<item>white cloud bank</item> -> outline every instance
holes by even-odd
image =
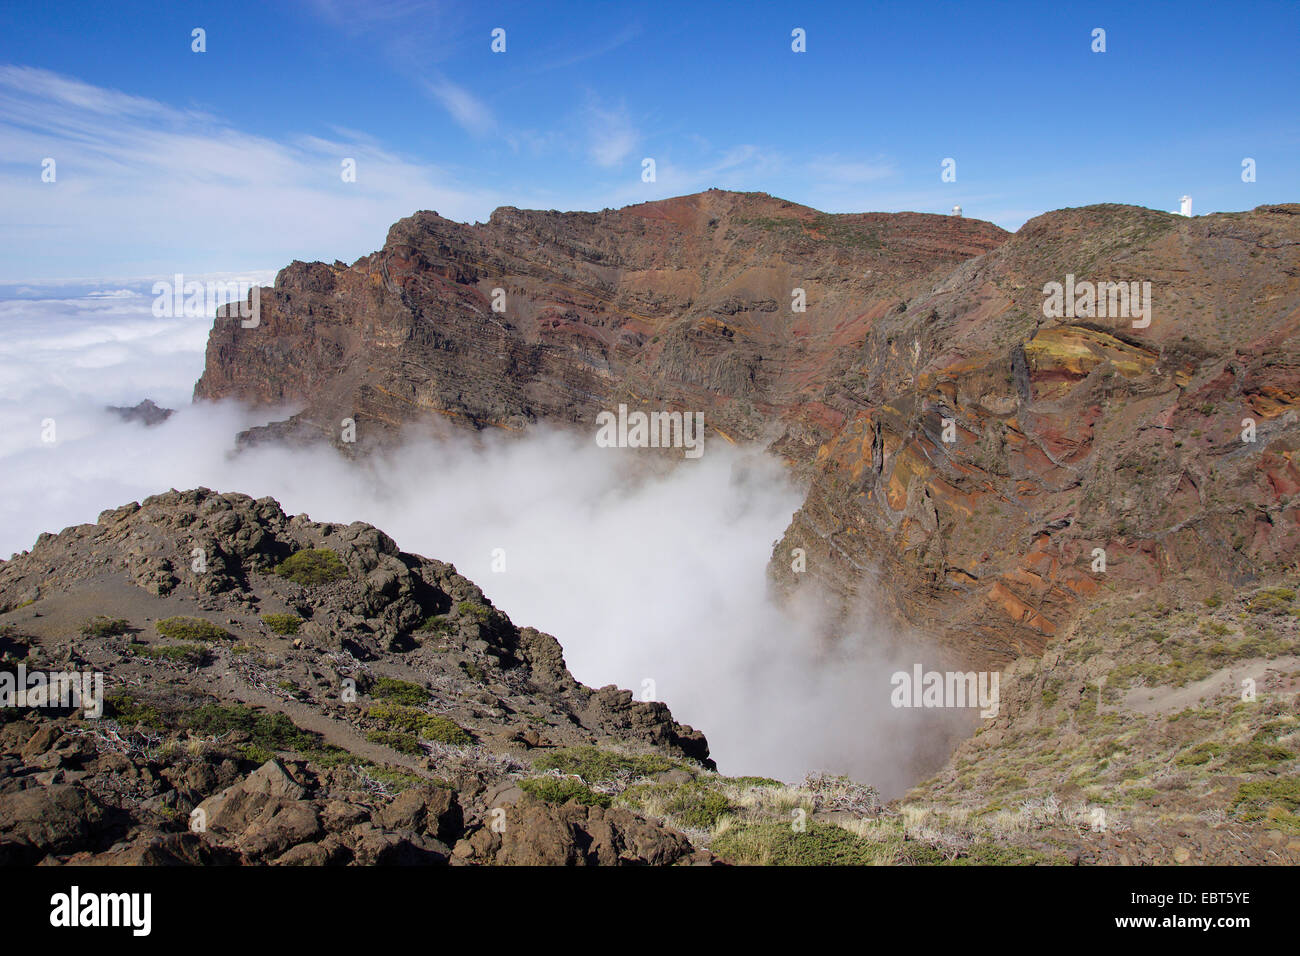
[[[232,436],[254,419],[233,405],[185,407],[154,429],[123,422],[101,408],[152,397],[165,403],[183,401],[200,369],[207,322],[152,318],[147,299],[90,297],[76,300],[6,303],[2,319],[16,334],[1,346],[4,369],[21,355],[24,369],[0,381],[0,424],[8,440],[0,449],[0,554],[29,548],[39,532],[94,520],[100,511],[168,489],[201,486],[277,498],[288,513],[306,512],[317,520],[368,521],[390,533],[402,548],[453,563],[518,623],[555,633],[577,678],[596,687],[611,682],[640,692],[647,680],[677,718],[706,732],[721,770],[796,779],[815,769],[845,772],[896,795],[941,751],[934,713],[890,708],[888,673],[912,666],[910,655],[886,665],[885,636],[869,623],[829,644],[823,640],[815,610],[782,609],[768,598],[766,560],[801,498],[779,465],[760,452],[707,444],[704,457],[659,476],[632,478],[627,467],[637,451],[597,448],[590,436],[542,429],[521,440],[412,440],[391,455],[352,465],[326,447],[298,453],[269,447],[231,456]],[[58,443],[41,443],[42,420],[56,420]],[[492,571],[493,550],[505,549],[506,572]]]

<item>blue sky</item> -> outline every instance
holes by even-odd
[[[1299,199],[1300,145],[1295,97],[1300,87],[1300,3],[1113,4],[444,3],[320,0],[269,4],[9,3],[0,14],[0,279],[8,284],[78,277],[99,281],[156,274],[278,268],[294,258],[350,261],[380,246],[389,223],[422,207],[465,221],[484,220],[497,205],[593,210],[717,187],[763,191],[830,211],[947,211],[952,205],[1011,229],[1049,208],[1123,201],[1172,211],[1187,192],[1197,214]],[[1242,158],[1257,160],[1257,182],[1241,182]],[[207,53],[190,51],[194,27],[206,29]],[[790,50],[795,26],[807,31],[807,53]],[[341,181],[342,159],[357,160],[357,182]],[[956,182],[940,182],[941,161],[956,159]],[[506,29],[506,53],[492,53],[490,32]],[[656,159],[656,183],[640,180],[644,157]],[[1106,53],[1092,53],[1092,30],[1106,29]],[[56,182],[40,181],[45,157],[56,159]]]

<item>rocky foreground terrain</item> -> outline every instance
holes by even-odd
[[[33,550],[0,566],[5,669],[103,672],[106,682],[103,718],[14,706],[0,710],[0,862],[341,862],[668,863],[711,859],[680,834],[619,808],[562,771],[595,760],[617,777],[709,774],[712,766],[704,736],[673,721],[664,704],[633,701],[629,691],[586,688],[571,677],[553,637],[514,625],[449,565],[399,552],[391,539],[369,525],[333,526],[285,516],[274,501],[201,491],[172,492],[101,515],[99,523],[43,536]],[[582,802],[564,807],[555,794],[578,795]]]
[[[332,525],[284,515],[274,500],[200,490],[162,494],[51,536],[0,566],[0,669],[103,673],[103,714],[36,706],[0,708],[0,864],[522,864],[1300,862],[1300,791],[1296,790],[1299,603],[1290,587],[1205,595],[1198,609],[1176,608],[1157,600],[1100,607],[1042,660],[1023,659],[1005,677],[1001,713],[959,751],[946,770],[902,800],[882,806],[870,785],[818,774],[798,784],[716,774],[703,735],[675,722],[664,704],[635,701],[627,690],[586,688],[570,676],[554,638],[513,624],[451,566],[399,551],[388,537],[368,524]],[[1240,679],[1256,680],[1256,695],[1243,703]]]

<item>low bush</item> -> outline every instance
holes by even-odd
[[[206,662],[210,653],[207,647],[195,644],[150,645],[134,642],[127,645],[127,650],[130,654],[152,660],[162,660],[174,662],[186,662],[199,667]]]
[[[456,723],[445,716],[430,714],[418,708],[388,701],[381,701],[366,709],[366,717],[383,725],[384,730],[415,736],[424,739],[459,746],[466,746],[473,742],[472,737]]]
[[[591,746],[554,749],[543,754],[533,763],[537,769],[546,770],[552,769],[579,776],[588,783],[602,783],[620,779],[631,779],[676,769],[684,769],[681,764],[661,755],[628,755]]]
[[[380,677],[371,690],[371,695],[397,704],[413,706],[419,706],[428,702],[430,698],[429,692],[419,684],[394,678]]]
[[[107,638],[124,634],[131,630],[128,620],[110,618],[101,615],[90,619],[84,623],[81,629],[81,635],[89,637]]]
[[[522,779],[518,785],[523,791],[546,802],[562,804],[572,802],[590,806],[610,807],[612,800],[610,796],[595,792],[579,780],[568,778],[549,776]]]
[[[889,861],[893,854],[882,844],[859,837],[838,826],[809,822],[804,832],[797,832],[786,822],[736,825],[712,840],[710,848],[727,862],[738,864],[790,866],[868,865]]]
[[[280,635],[296,635],[304,620],[295,614],[268,613],[262,616],[261,621],[274,633]]]
[[[365,734],[367,740],[393,749],[401,753],[414,755],[423,752],[415,735],[398,731],[372,730]]]
[[[155,730],[166,730],[167,723],[159,711],[152,705],[143,703],[126,692],[116,692],[105,696],[105,715],[117,720],[121,725],[140,726]]]
[[[348,573],[346,567],[335,551],[327,548],[314,548],[297,551],[276,567],[275,572],[282,577],[304,586],[312,586],[326,584],[346,577]]]

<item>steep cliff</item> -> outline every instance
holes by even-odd
[[[704,412],[709,430],[735,440],[763,438],[806,458],[838,425],[841,414],[823,405],[823,387],[852,363],[873,322],[897,304],[911,281],[998,246],[1008,234],[977,220],[915,214],[830,216],[761,194],[710,192],[599,213],[561,213],[498,209],[487,224],[469,226],[421,212],[392,226],[383,249],[349,266],[295,263],[279,273],[273,290],[262,290],[260,325],[246,329],[238,317],[218,317],[209,340],[206,369],[195,390],[196,400],[234,397],[261,405],[305,405],[287,428],[336,438],[341,418],[355,418],[358,444],[384,440],[400,424],[447,422],[518,430],[543,419],[591,426],[597,412],[620,402]],[[807,311],[792,312],[795,289],[803,289]]]
[[[964,661],[998,662],[1042,649],[1091,593],[1184,572],[1243,581],[1295,560],[1299,373],[1295,338],[1300,317],[1300,206],[1277,206],[1191,219],[1127,206],[1099,206],[1046,213],[1011,236],[987,222],[916,214],[828,215],[767,196],[714,191],[600,213],[549,213],[500,208],[485,225],[461,225],[424,212],[395,224],[381,250],[349,266],[293,263],[262,296],[259,326],[218,315],[195,397],[302,407],[294,417],[243,436],[338,439],[343,418],[356,421],[357,449],[392,440],[402,425],[521,429],[550,420],[594,431],[597,412],[617,406],[702,412],[711,437],[764,443],[811,482],[808,497],[773,554],[772,577],[787,592],[817,580],[849,609],[867,592],[920,633],[936,635]],[[1044,312],[1045,286],[1075,283],[1136,282],[1128,313]],[[806,574],[793,569],[796,547],[806,554]]]
[[[835,405],[859,407],[817,455],[814,485],[777,551],[806,547],[810,565],[848,594],[865,583],[906,618],[989,661],[1042,650],[1085,598],[1100,589],[1123,590],[1177,577],[1242,584],[1294,564],[1300,533],[1296,451],[1300,444],[1300,206],[1266,207],[1247,213],[1189,219],[1130,207],[1101,206],[1050,213],[1031,221],[999,249],[963,264],[872,326],[855,365],[837,380]],[[1071,276],[1078,281],[1150,282],[1150,316],[1045,318],[1043,288]],[[787,587],[799,584],[779,559],[772,565]]]

